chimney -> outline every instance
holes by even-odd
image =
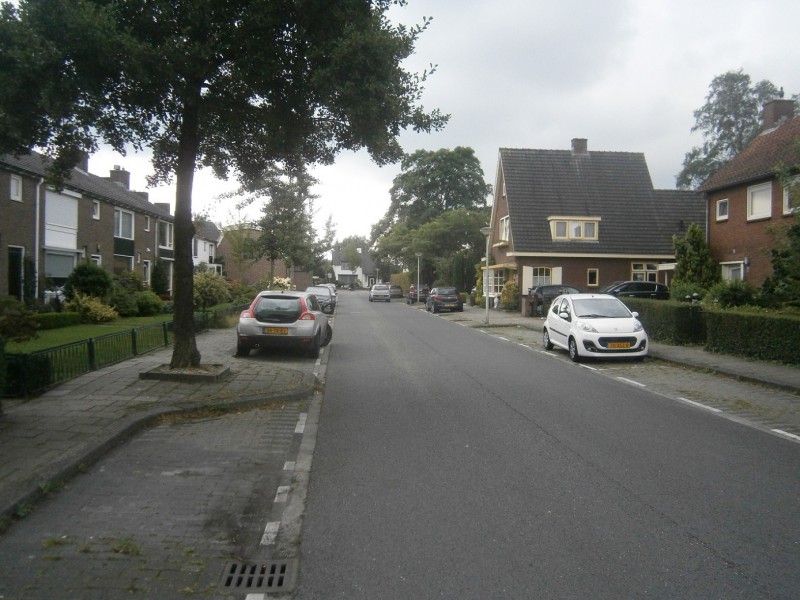
[[[89,164],[89,160],[90,156],[88,152],[80,151],[79,154],[79,158],[78,162],[75,166],[79,169],[86,173],[88,173]]]
[[[154,205],[161,208],[167,212],[169,214],[171,214],[171,207],[170,203],[155,202]]]
[[[794,116],[794,101],[790,99],[782,99],[774,99],[765,104],[762,111],[762,127],[767,128],[774,127],[784,120],[792,119]]]
[[[127,190],[131,189],[130,188],[130,173],[118,165],[115,165],[113,170],[110,171],[109,179],[113,182]]]
[[[588,154],[588,140],[585,138],[574,138],[571,140],[572,146],[572,151],[573,155],[581,154],[583,155]]]

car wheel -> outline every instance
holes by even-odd
[[[463,312],[464,308],[463,310],[463,305],[460,305],[457,310],[459,311],[457,312]]]
[[[545,327],[543,330],[543,346],[545,350],[552,350],[554,346],[553,345],[550,339],[548,330]]]
[[[249,345],[245,342],[239,338],[237,338],[236,356],[244,357],[249,355],[251,349]]]
[[[369,300],[371,303],[373,300],[373,299],[370,295]]]
[[[569,338],[569,351],[570,359],[574,362],[580,362],[581,358],[578,352],[577,344],[575,338]]]
[[[319,358],[320,354],[320,350],[321,346],[320,337],[321,336],[317,335],[310,346],[307,350],[307,356],[314,359]]]
[[[327,346],[331,342],[333,333],[333,329],[329,322],[326,325],[326,331],[324,339],[321,345],[324,346],[322,347]]]
[[[391,298],[389,298],[385,301],[387,302],[391,302]]]
[[[436,304],[433,304],[432,307],[432,312],[434,313],[438,313],[439,311],[439,310]]]

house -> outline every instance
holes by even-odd
[[[168,205],[149,203],[147,194],[129,190],[130,174],[117,166],[106,178],[90,174],[88,170],[88,156],[71,171],[61,190],[57,190],[46,182],[49,158],[34,152],[20,157],[0,155],[0,296],[9,295],[20,299],[45,298],[46,291],[62,286],[79,260],[91,260],[113,274],[129,271],[137,273],[148,285],[157,259],[166,261],[171,282],[173,254],[173,220]]]
[[[261,234],[260,230],[254,227],[244,226],[239,226],[226,229],[217,248],[217,262],[224,264],[224,275],[229,279],[245,285],[260,287],[264,286],[272,270],[275,277],[290,278],[293,289],[304,290],[312,284],[312,276],[310,272],[298,270],[290,266],[282,259],[277,259],[273,264],[267,259],[259,256],[257,241]]]
[[[358,287],[363,287],[368,288],[374,284],[379,282],[377,269],[368,251],[360,248],[356,250],[358,255],[358,264],[344,257],[341,249],[333,248],[331,255],[331,260],[335,278],[337,285],[344,286],[354,285]]]
[[[721,266],[723,278],[729,280],[744,279],[759,287],[772,272],[770,250],[775,244],[775,236],[783,225],[790,225],[794,209],[790,204],[788,191],[783,185],[777,173],[781,168],[792,168],[795,173],[800,165],[800,118],[794,115],[794,101],[777,99],[765,105],[762,115],[762,130],[743,151],[726,163],[699,187],[707,198],[708,242],[712,255]]]
[[[516,280],[522,296],[521,309],[527,315],[527,296],[529,288],[545,284],[571,285],[587,291],[597,291],[616,280],[639,280],[668,282],[669,270],[674,264],[673,234],[683,235],[693,222],[705,227],[705,211],[702,193],[654,189],[644,155],[640,153],[589,151],[587,139],[575,138],[570,150],[500,149],[488,242],[491,255],[488,271],[489,298],[498,296],[507,280]]]
[[[219,275],[223,275],[223,265],[217,262],[217,253],[219,245],[223,237],[222,231],[213,223],[209,221],[203,221],[201,222],[195,222],[195,233],[192,240],[192,251],[193,263],[195,272],[204,269],[212,271]]]

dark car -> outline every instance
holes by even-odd
[[[419,301],[422,302],[426,301],[429,293],[429,286],[426,284],[421,284],[420,288],[419,298],[418,298],[415,284],[410,286],[407,298],[407,304],[415,303]]]
[[[432,289],[426,299],[426,310],[437,313],[443,310],[456,311],[463,312],[463,301],[461,296],[455,287],[438,287]]]
[[[553,300],[560,295],[581,293],[580,289],[572,286],[551,284],[533,287],[529,289],[530,303],[529,312],[529,316],[541,316],[545,315]]]
[[[336,307],[336,294],[326,285],[319,285],[317,286],[311,286],[305,289],[306,291],[315,295],[323,311],[328,314],[333,314]]]
[[[670,295],[668,287],[662,283],[643,281],[617,281],[601,289],[600,293],[612,295],[619,297],[651,298],[658,299],[669,299]]]
[[[402,287],[398,285],[390,285],[390,294],[392,298],[402,298],[404,295]]]

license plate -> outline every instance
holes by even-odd
[[[288,328],[264,327],[264,333],[267,334],[284,335],[288,335]]]
[[[453,303],[445,303],[442,305],[446,308],[451,308],[455,307],[455,304]]]
[[[613,349],[626,349],[630,348],[630,343],[628,342],[612,342],[608,344],[608,348]]]

